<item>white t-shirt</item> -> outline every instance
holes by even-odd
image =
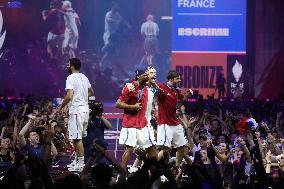
[[[159,32],[159,28],[157,24],[155,22],[151,21],[146,21],[148,22],[144,22],[141,27],[141,34],[145,36],[158,36]]]
[[[79,17],[77,13],[71,10],[66,12],[64,17],[67,30],[68,30],[73,33],[77,35],[78,35],[78,28],[76,23],[76,19],[80,18]]]
[[[109,43],[109,39],[110,35],[114,33],[118,30],[120,22],[122,21],[122,19],[121,15],[117,12],[108,11],[106,14],[105,18],[105,22],[104,37],[103,35],[104,40],[104,44],[107,45]]]
[[[73,98],[70,103],[69,106],[69,114],[81,112],[89,112],[88,99],[88,89],[91,88],[91,85],[88,79],[84,74],[80,73],[73,73],[67,77],[66,84],[66,90],[71,89],[74,91]]]
[[[115,33],[117,30],[119,26],[119,24],[122,20],[122,18],[118,12],[114,12],[110,11],[106,13],[105,20],[105,32],[111,34]]]

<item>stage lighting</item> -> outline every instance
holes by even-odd
[[[17,9],[22,8],[23,4],[22,1],[16,0],[12,0],[14,1],[8,1],[8,8]]]

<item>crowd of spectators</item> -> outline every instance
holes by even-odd
[[[71,153],[72,147],[68,139],[67,129],[68,117],[67,109],[60,114],[56,112],[56,105],[54,99],[44,98],[34,98],[28,97],[24,99],[0,99],[0,120],[1,137],[0,164],[7,167],[5,176],[1,178],[0,183],[1,188],[112,188],[214,188],[272,188],[279,189],[284,187],[284,119],[283,115],[284,109],[284,102],[280,100],[234,99],[216,99],[210,98],[205,100],[201,98],[190,99],[181,103],[177,108],[177,114],[182,122],[189,141],[182,165],[175,168],[175,150],[170,151],[172,157],[168,160],[159,161],[147,158],[143,150],[136,150],[137,158],[143,161],[137,172],[127,174],[127,179],[120,174],[122,169],[119,163],[94,141],[93,146],[94,152],[86,164],[84,169],[80,174],[65,172],[55,178],[51,176],[53,160],[60,157],[63,153]],[[245,117],[255,119],[259,125],[255,129],[243,128],[245,131],[240,132],[240,124]],[[106,164],[101,163],[93,166],[98,151],[108,160]],[[153,112],[152,125],[155,129],[155,112]]]

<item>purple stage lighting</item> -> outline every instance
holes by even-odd
[[[13,0],[15,1],[8,1],[8,8],[15,9],[17,9],[22,8],[23,4],[22,2],[18,0]]]

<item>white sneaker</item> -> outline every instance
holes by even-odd
[[[77,163],[75,166],[68,168],[68,171],[75,172],[82,172],[83,168],[84,168],[85,164]]]
[[[129,173],[134,173],[140,169],[137,167],[131,166],[128,170]]]
[[[71,163],[67,165],[67,169],[68,168],[74,167],[77,163],[77,160],[74,159]]]

